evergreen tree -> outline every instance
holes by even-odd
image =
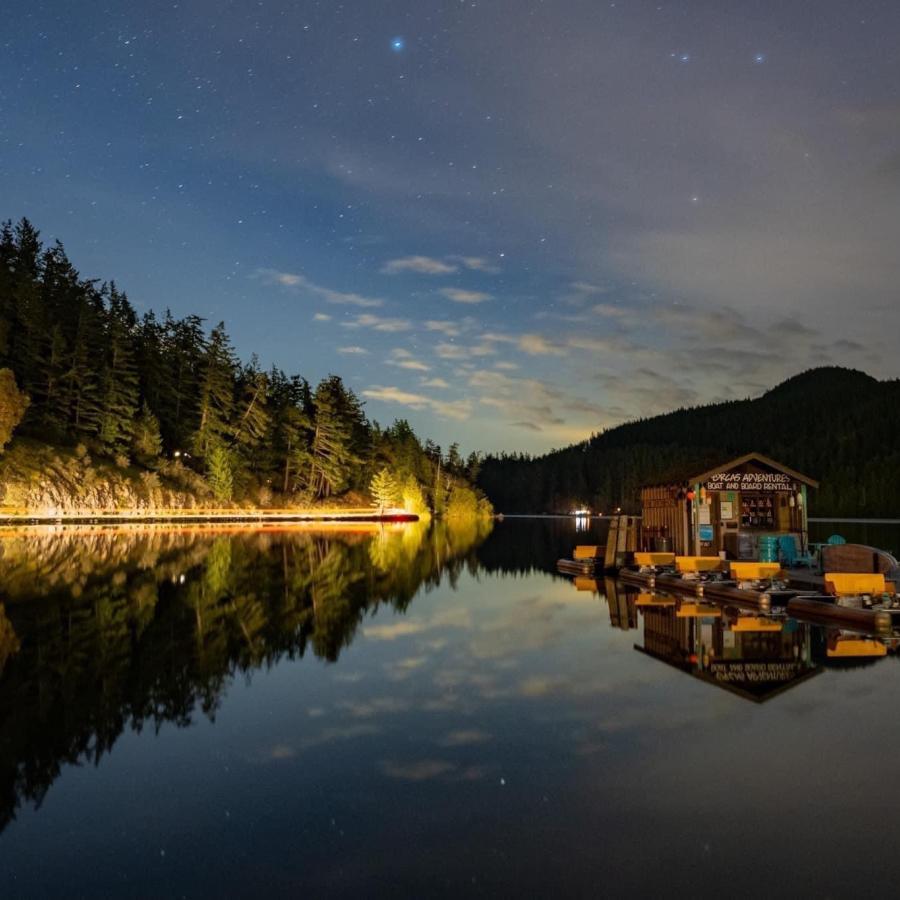
[[[229,502],[233,497],[234,481],[232,461],[230,453],[223,445],[216,443],[209,450],[207,457],[207,474],[210,487],[217,501],[222,502]]]
[[[234,437],[235,444],[249,451],[257,446],[265,434],[269,424],[269,414],[267,410],[267,395],[269,384],[267,375],[259,370],[258,362],[255,355],[243,371],[238,389],[240,397],[235,414]]]
[[[223,442],[229,437],[231,430],[230,419],[234,404],[234,378],[236,367],[235,357],[225,330],[224,323],[220,322],[211,333],[200,369],[199,397],[198,410],[199,420],[193,442],[194,453],[201,457],[205,456],[213,446]]]
[[[353,393],[345,388],[340,378],[332,375],[319,384],[313,397],[313,404],[315,411],[314,428],[303,485],[308,494],[315,498],[326,498],[344,490],[350,483],[354,468],[361,464],[361,434],[365,429],[365,421],[360,403]]]
[[[202,364],[207,355],[207,340],[203,330],[203,320],[197,316],[188,316],[181,320],[175,320],[167,310],[162,329],[163,368],[164,375],[159,407],[156,411],[159,416],[163,437],[172,447],[182,449],[191,446],[199,417],[198,400],[201,391],[200,382]]]
[[[281,371],[274,369],[269,377],[269,406],[273,412],[269,418],[267,436],[263,445],[262,464],[280,483],[282,492],[286,494],[291,490],[300,472],[308,462],[311,427],[311,419],[307,412],[309,401],[309,386],[305,380],[297,376],[289,378]]]
[[[138,401],[138,375],[133,344],[133,337],[136,325],[136,316],[125,295],[118,292],[114,284],[110,284],[107,292],[106,339],[107,351],[99,398],[100,411],[98,433],[102,445],[111,450],[123,448],[130,443]]]
[[[135,422],[132,434],[132,451],[138,460],[147,463],[155,461],[162,452],[162,441],[158,419],[145,401]]]
[[[77,437],[98,432],[102,412],[100,402],[102,369],[96,362],[103,359],[105,338],[103,325],[104,313],[102,298],[92,286],[87,286],[79,298],[74,330],[68,354],[66,370],[62,377],[63,406],[73,432]]]
[[[370,490],[376,505],[381,509],[395,507],[399,501],[400,491],[395,477],[388,468],[384,467],[371,480]]]

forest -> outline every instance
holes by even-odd
[[[177,319],[171,313],[139,315],[117,284],[82,278],[59,242],[45,247],[36,228],[24,218],[15,225],[9,220],[0,228],[0,447],[16,436],[2,461],[1,481],[17,484],[19,503],[31,504],[28,483],[58,471],[60,483],[121,485],[130,506],[190,505],[294,506],[298,504],[376,504],[383,507],[402,506],[415,514],[468,515],[490,512],[489,503],[473,486],[480,462],[477,454],[463,460],[455,443],[446,449],[417,437],[405,419],[384,427],[367,419],[362,403],[336,374],[313,386],[300,375],[262,368],[255,356],[245,363],[238,359],[223,323],[210,327],[196,314]],[[89,496],[105,498],[96,488]]]
[[[900,517],[900,380],[880,381],[860,371],[836,367],[821,367],[796,375],[757,398],[684,409],[622,425],[597,434],[583,442],[535,458],[517,453],[486,457],[477,481],[500,513],[563,513],[585,505],[597,512],[638,512],[640,486],[665,479],[671,472],[704,469],[752,451],[761,452],[821,482],[821,487],[810,496],[811,515],[858,517]]]

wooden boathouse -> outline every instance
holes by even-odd
[[[773,540],[793,535],[798,553],[806,552],[808,545],[807,489],[819,487],[817,481],[759,453],[750,453],[699,473],[679,473],[641,490],[642,514],[641,544],[647,549],[664,550],[687,556],[718,556],[738,560],[760,560],[762,548]]]

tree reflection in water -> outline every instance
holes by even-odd
[[[284,527],[249,530],[144,528],[123,529],[85,528],[15,530],[0,535],[3,604],[0,608],[0,830],[12,819],[22,802],[38,805],[66,763],[98,762],[128,726],[137,731],[171,722],[188,727],[199,711],[213,719],[232,678],[286,658],[302,657],[310,647],[315,656],[333,662],[351,642],[362,619],[385,603],[402,612],[422,586],[436,585],[445,576],[454,583],[463,566],[476,570],[475,550],[493,527],[489,520],[356,528],[336,530]]]

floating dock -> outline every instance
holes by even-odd
[[[790,615],[820,624],[827,624],[875,634],[891,633],[895,628],[900,629],[900,608],[858,608],[842,605],[833,597],[816,592],[784,588],[761,589],[741,587],[736,581],[693,578],[684,578],[675,573],[622,569],[618,576],[620,581],[646,590],[670,593],[682,596],[716,601],[759,612],[767,612],[773,609],[785,609]]]

